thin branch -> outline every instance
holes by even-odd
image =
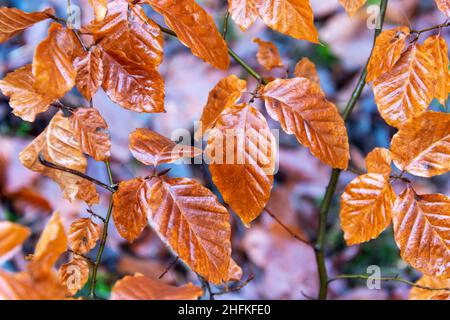
[[[272,218],[287,232],[294,238],[307,245],[311,247],[313,247],[313,245],[308,241],[304,239],[299,236],[294,232],[291,230],[277,217],[267,208],[267,207],[263,209],[269,214],[269,216]]]
[[[103,222],[104,224],[105,222],[105,218],[104,218],[101,216],[95,213],[92,209],[88,208],[87,211],[89,213],[93,216],[97,218]]]
[[[100,181],[81,172],[76,170],[64,167],[54,163],[48,161],[44,159],[44,157],[42,153],[40,153],[38,157],[40,163],[45,166],[54,169],[58,170],[72,174],[89,181],[111,192],[112,193],[116,192],[116,189]]]
[[[386,276],[377,278],[376,279],[382,281],[390,281],[399,282],[415,287],[426,290],[433,291],[450,291],[450,288],[438,288],[426,286],[421,285],[401,278],[397,276]],[[352,279],[365,280],[374,278],[375,280],[374,276],[372,275],[358,275],[344,274],[335,277],[328,280],[328,284],[332,282],[337,280],[348,279]]]
[[[226,39],[226,38],[228,30],[228,22],[230,14],[228,10],[227,10],[226,14],[225,14],[223,26],[222,37],[223,37],[225,41]]]
[[[316,262],[318,267],[320,286],[318,298],[324,301],[327,297],[328,285],[328,276],[325,261],[325,243],[327,226],[328,216],[332,201],[337,185],[341,171],[340,169],[333,169],[330,178],[327,188],[320,207],[319,216],[319,221],[318,234],[316,246]],[[369,57],[350,99],[343,113],[343,118],[345,122],[348,119],[352,112],[366,84],[367,66],[371,58]],[[389,0],[381,0],[380,7],[379,25],[376,27],[373,44],[372,53],[377,38],[381,32],[384,22],[388,1]]]
[[[236,292],[239,291],[251,282],[255,277],[254,273],[253,275],[252,273],[245,281],[238,285],[234,287],[226,289],[226,290],[218,292],[214,292],[213,294],[214,296],[227,294],[232,292]]]
[[[72,253],[72,254],[83,258],[89,262],[90,264],[94,265],[95,263],[92,259],[82,254],[81,254],[69,249],[67,252]]]
[[[163,278],[170,270],[178,261],[179,260],[179,256],[177,256],[168,266],[164,271],[158,278],[159,279]]]
[[[421,35],[421,34],[429,31],[433,31],[433,30],[445,28],[450,26],[450,21],[447,21],[441,24],[426,28],[418,30],[410,30],[410,33],[413,34],[417,34],[417,36]]]

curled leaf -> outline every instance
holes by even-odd
[[[257,54],[257,59],[259,64],[262,65],[265,69],[270,70],[275,69],[273,68],[283,67],[283,63],[280,56],[278,49],[272,42],[264,41],[258,38],[253,38],[253,42],[257,43],[259,47]]]
[[[69,231],[69,242],[71,249],[75,252],[79,254],[85,254],[92,250],[95,246],[100,236],[100,227],[89,218],[80,218],[72,222]]]

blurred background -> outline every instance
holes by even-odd
[[[259,21],[244,33],[230,20],[227,40],[229,45],[264,76],[285,77],[287,72],[291,75],[296,62],[306,56],[315,63],[319,72],[321,85],[330,100],[343,110],[370,52],[373,39],[373,31],[367,27],[368,12],[364,9],[350,19],[336,0],[311,0],[322,45],[313,45],[272,31]],[[136,163],[128,149],[128,136],[135,128],[146,127],[170,137],[175,130],[182,129],[193,131],[193,123],[199,119],[209,91],[221,78],[233,73],[249,81],[249,90],[257,85],[240,66],[233,64],[227,73],[217,70],[195,57],[178,40],[165,37],[164,61],[160,69],[166,83],[166,114],[140,114],[128,111],[112,103],[101,89],[94,97],[94,103],[109,125],[112,141],[112,170],[116,181],[150,174],[150,169]],[[89,216],[83,203],[64,200],[58,186],[47,178],[25,169],[18,160],[18,153],[43,130],[56,109],[40,115],[34,123],[25,122],[11,113],[7,98],[0,95],[0,220],[12,220],[28,226],[34,231],[22,252],[1,266],[12,271],[23,269],[26,255],[33,252],[35,242],[52,211],[60,210],[67,227],[77,216]],[[248,230],[232,214],[232,227],[233,257],[244,270],[243,281],[254,275],[252,280],[240,290],[215,297],[231,299],[306,299],[317,294],[318,286],[316,264],[313,250],[295,239],[264,211]],[[268,207],[287,226],[297,234],[314,241],[318,218],[318,208],[329,178],[330,169],[312,157],[307,149],[299,145],[294,136],[288,136],[280,131],[279,169]],[[336,197],[331,210],[327,238],[327,261],[330,277],[344,273],[365,274],[368,266],[378,264],[383,275],[396,275],[414,281],[421,275],[400,260],[391,229],[386,230],[379,238],[363,245],[348,247],[344,243],[338,217],[339,197],[348,182],[356,176],[350,172],[344,172],[341,176]],[[119,236],[112,224],[98,284],[98,292],[106,299],[113,283],[124,275],[138,272],[157,279],[175,258],[149,227],[134,244],[129,244]],[[364,171],[364,156],[375,147],[388,147],[395,130],[387,125],[379,115],[370,86],[367,86],[348,123],[351,146],[352,167]],[[385,28],[403,25],[418,29],[444,22],[445,18],[432,0],[389,0]],[[43,21],[0,46],[0,77],[32,61],[35,46],[46,37],[49,21]],[[406,299],[409,287],[398,283],[382,283],[382,290],[368,290],[364,281],[341,280],[331,284],[329,297],[333,299]],[[263,70],[256,61],[257,45],[251,41],[254,36],[274,42],[278,47],[287,70],[280,68],[270,72]],[[61,0],[19,1],[0,1],[0,6],[13,6],[29,12],[54,7],[58,16],[66,18],[67,1]],[[171,177],[191,177],[197,179],[220,195],[211,182],[207,165],[172,165]],[[417,192],[450,194],[450,180],[447,174],[430,179],[412,178]],[[198,282],[197,277],[177,262],[162,279],[170,283]],[[215,19],[220,31],[228,4],[222,0],[204,0],[198,1]],[[87,0],[72,0],[72,4],[80,7],[82,24],[89,22],[94,16]],[[103,181],[108,181],[104,165],[90,160],[87,173]],[[64,97],[63,104],[75,106],[86,105],[86,101],[74,90]],[[97,214],[105,215],[109,194],[102,194],[101,204],[92,208]],[[150,17],[163,24],[162,18],[145,6]],[[430,108],[444,112],[444,108],[434,101]],[[278,128],[278,124],[269,120],[271,128]],[[450,35],[447,31],[444,35],[449,43]],[[380,2],[369,0],[367,6]],[[217,292],[224,288],[213,288]]]

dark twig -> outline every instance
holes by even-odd
[[[222,291],[216,292],[213,293],[214,296],[227,294],[232,292],[236,292],[239,291],[251,282],[255,277],[254,273],[253,275],[252,273],[247,279],[240,284],[234,287],[232,287]]]
[[[67,252],[72,253],[72,254],[83,258],[91,264],[94,265],[95,263],[92,259],[82,254],[81,254],[69,249]]]
[[[311,247],[314,247],[310,242],[302,238],[296,234],[291,230],[277,217],[266,207],[264,210],[268,213],[270,217],[274,219],[280,226],[294,238],[307,245]]]
[[[163,278],[178,261],[179,260],[179,256],[177,256],[168,266],[164,271],[158,278],[159,279]]]
[[[209,300],[215,300],[214,297],[214,293],[213,293],[209,282],[204,278],[201,275],[197,274],[198,277],[201,283],[203,290],[205,290],[207,291],[209,296]]]
[[[226,38],[228,30],[228,22],[230,14],[228,10],[227,10],[226,14],[225,14],[223,26],[222,37],[223,37],[225,41],[226,39]]]
[[[105,223],[105,219],[101,216],[95,213],[92,209],[88,208],[87,211],[89,213],[93,216],[97,218],[103,222],[104,223]]]

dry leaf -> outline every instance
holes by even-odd
[[[400,58],[405,46],[405,41],[410,32],[409,27],[400,27],[393,29],[384,31],[377,37],[376,42],[367,67],[367,71],[366,82],[371,82],[392,69]]]
[[[49,18],[49,15],[54,15],[54,10],[50,8],[40,12],[27,13],[21,10],[14,8],[0,7],[0,18],[1,22],[0,29],[0,44],[6,41],[27,28],[38,22]]]
[[[107,12],[107,0],[89,0],[89,2],[91,5],[93,7],[96,20],[100,21],[103,20]]]
[[[71,249],[75,252],[79,254],[85,254],[92,250],[95,246],[100,236],[100,226],[95,223],[89,218],[80,218],[72,222],[69,231],[69,242]]]
[[[191,49],[192,53],[217,68],[223,70],[227,70],[229,66],[230,60],[228,53],[228,48],[226,43],[216,28],[213,18],[199,5],[193,0],[144,0],[156,11],[164,16],[166,24],[175,32],[181,42]]]
[[[350,16],[354,16],[357,11],[361,8],[363,7],[367,0],[339,0],[340,3],[345,9]]]
[[[446,16],[450,17],[450,1],[448,0],[435,0],[437,7],[438,5],[439,10],[441,10]]]
[[[232,19],[233,19],[236,24],[240,27],[243,32],[252,25],[257,20],[258,14],[255,5],[254,0],[228,0],[229,7],[228,10]]]
[[[78,291],[82,289],[87,282],[89,277],[89,263],[83,258],[78,256],[74,256],[71,261],[62,265],[59,270],[59,274],[61,283],[66,289],[67,295],[71,296],[75,295]]]
[[[391,149],[393,162],[399,169],[407,171],[412,174],[424,177],[429,177],[446,173],[450,170],[450,114],[430,111],[427,111],[409,120],[401,128],[394,136],[391,142]]]
[[[385,73],[374,81],[373,88],[375,96],[375,100],[381,115],[389,125],[399,128],[409,119],[428,108],[434,95],[436,83],[436,79],[434,62],[431,55],[424,46],[417,44],[412,46],[405,52],[401,56],[395,65],[393,69]]]
[[[388,180],[391,172],[391,162],[392,162],[390,150],[383,148],[374,148],[367,156],[365,160],[366,168],[369,173],[377,173],[383,175]]]
[[[170,179],[156,178],[149,191],[150,196],[148,200],[150,212],[148,216],[149,222],[152,227],[159,235],[186,264],[195,272],[199,274],[209,281],[218,284],[228,278],[231,251],[230,236],[231,230],[228,211],[219,202],[214,194],[196,181],[185,178]]]
[[[13,223],[8,221],[0,221],[0,258],[1,258],[23,243],[29,236],[31,232],[30,229],[17,223]]]
[[[380,233],[388,227],[391,221],[391,214],[395,199],[395,194],[389,182],[383,175],[375,173],[368,173],[358,177],[349,183],[341,197],[341,207],[340,212],[341,226],[344,232],[344,237],[348,245],[362,243],[378,237]]]
[[[239,216],[246,226],[261,214],[269,199],[273,183],[273,177],[275,166],[276,145],[275,140],[263,115],[253,107],[244,104],[231,107],[224,111],[218,119],[214,128],[210,134],[205,152],[209,163],[209,169],[214,183],[222,195],[225,201]]]
[[[195,300],[203,295],[202,289],[190,283],[179,287],[168,285],[160,281],[154,280],[137,273],[133,276],[127,276],[116,282],[111,291],[111,300]]]
[[[437,194],[417,195],[409,185],[397,199],[393,211],[393,219],[395,240],[400,250],[401,257],[415,268],[425,274],[434,277],[442,277],[446,278],[450,277],[450,198],[441,194]]]
[[[326,99],[319,87],[305,78],[294,78],[292,79],[277,79],[268,84],[263,90],[263,94],[267,110],[269,114],[274,120],[279,121],[282,128],[287,134],[295,134],[300,143],[309,148],[314,156],[318,158],[323,162],[335,168],[347,169],[349,158],[349,149],[347,131],[345,127],[344,122],[335,105],[328,101]]]
[[[226,281],[240,281],[243,275],[243,271],[241,267],[236,263],[234,259],[230,259],[230,264],[228,278]]]
[[[97,109],[93,108],[82,108],[80,107],[75,110],[70,118],[73,131],[81,145],[81,150],[92,157],[97,161],[107,161],[110,157],[111,142],[107,124]]]
[[[74,65],[77,73],[76,80],[76,85],[78,90],[87,100],[91,100],[93,96],[97,91],[101,84],[103,79],[103,69],[102,54],[101,50],[98,46],[94,46],[89,49],[89,51],[85,52],[79,57],[75,58]]]
[[[444,298],[444,299],[448,299],[450,294],[450,283],[450,279],[438,279],[433,277],[427,276],[422,276],[415,284],[426,287],[438,289],[439,288],[448,288],[449,290],[429,290],[417,287],[412,288],[409,294],[409,300],[432,300]]]
[[[85,201],[88,206],[92,206],[96,204],[99,204],[100,200],[100,197],[97,191],[96,185],[93,183],[87,180],[83,179],[81,179],[78,185],[78,191],[75,197],[80,200]]]
[[[4,95],[10,97],[10,106],[14,109],[12,113],[26,121],[34,121],[37,114],[44,112],[49,108],[50,104],[54,102],[56,98],[50,94],[40,94],[34,87],[35,82],[32,73],[32,65],[27,65],[8,74],[4,79],[0,81],[0,89]]]
[[[210,131],[223,110],[227,109],[236,103],[240,98],[247,85],[247,81],[239,79],[236,75],[231,75],[222,79],[221,79],[209,93],[207,103],[203,109],[202,115],[200,121],[200,126],[194,135],[197,140]]]
[[[259,48],[256,56],[259,64],[263,66],[267,70],[271,70],[279,67],[283,67],[283,63],[280,56],[278,49],[273,43],[268,41],[264,41],[258,38],[254,38],[253,41],[258,44]]]
[[[315,64],[306,57],[305,57],[298,61],[297,63],[294,70],[294,76],[297,77],[303,77],[308,79],[312,82],[320,86],[320,80],[316,69]]]
[[[143,164],[156,166],[162,163],[171,163],[179,159],[186,158],[192,158],[201,154],[202,150],[197,148],[185,145],[177,144],[171,140],[151,130],[143,128],[139,128],[130,134],[130,141],[129,148],[134,157]]]
[[[132,180],[120,182],[117,192],[114,193],[113,198],[114,207],[113,214],[114,223],[119,233],[122,237],[130,242],[132,242],[140,235],[147,224],[147,216],[149,213],[150,189],[147,179],[137,178]]]
[[[433,62],[435,67],[435,71],[437,80],[435,89],[434,93],[434,97],[444,106],[447,99],[450,91],[449,82],[450,78],[448,78],[449,66],[448,48],[447,44],[445,40],[442,36],[435,35],[430,37],[424,42],[424,46],[427,51],[431,53]]]

